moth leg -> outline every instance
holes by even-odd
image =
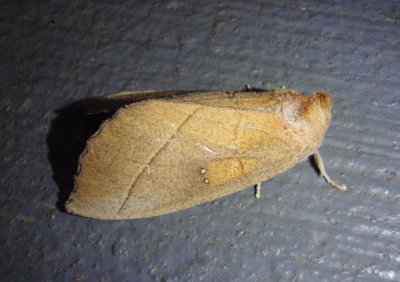
[[[256,184],[255,187],[255,198],[258,198],[256,199],[260,198],[261,186],[261,182],[260,182]]]
[[[320,175],[322,175],[328,184],[329,184],[335,188],[341,190],[347,190],[347,186],[343,184],[339,184],[332,180],[326,171],[324,165],[322,158],[319,152],[318,151],[312,155],[318,168],[320,172]]]

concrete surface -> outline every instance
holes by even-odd
[[[1,1],[1,99],[0,110],[1,146],[0,191],[1,247],[0,276],[3,281],[400,281],[400,1],[217,1],[147,1]],[[321,150],[328,170],[334,178],[351,186],[348,192],[335,191],[316,175],[309,162],[303,162],[284,174],[264,183],[261,199],[255,200],[251,188],[228,197],[177,213],[149,219],[120,221],[97,221],[63,213],[61,204],[70,190],[78,156],[86,139],[96,128],[98,119],[81,117],[69,105],[85,98],[126,90],[149,89],[240,89],[247,83],[268,89],[282,85],[307,92],[324,89],[332,93],[335,103],[333,121]]]

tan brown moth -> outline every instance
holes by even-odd
[[[91,105],[92,111],[97,112],[127,104],[116,112],[112,118],[103,122],[98,132],[92,136],[79,160],[80,167],[75,180],[75,188],[66,205],[67,212],[97,219],[122,219],[150,217],[169,213],[192,207],[230,194],[256,184],[256,197],[260,196],[261,182],[287,170],[312,154],[323,177],[334,187],[345,191],[346,186],[337,184],[331,180],[326,172],[318,149],[330,124],[332,103],[330,95],[324,92],[316,92],[312,97],[290,89],[281,89],[265,92],[250,91],[242,92],[156,91],[127,92],[102,98]]]

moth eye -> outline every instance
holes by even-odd
[[[210,179],[206,178],[204,179],[204,183],[209,184],[209,180]]]
[[[204,168],[200,168],[200,172],[201,174],[205,174],[206,173],[206,169]]]

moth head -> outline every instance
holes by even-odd
[[[296,99],[296,103],[294,103],[290,106],[293,107],[297,104],[298,107],[297,116],[298,119],[302,119],[308,121],[316,122],[329,123],[331,118],[332,101],[330,95],[325,92],[316,92],[312,97],[303,95],[300,99]]]
[[[316,110],[315,108],[315,114],[319,120],[328,124],[330,123],[331,117],[331,112],[333,104],[331,96],[327,93],[322,91],[318,92],[317,91],[314,95],[314,97]]]
[[[322,110],[330,113],[333,105],[331,97],[327,92],[319,91],[314,94],[315,99],[319,102],[319,105]]]

